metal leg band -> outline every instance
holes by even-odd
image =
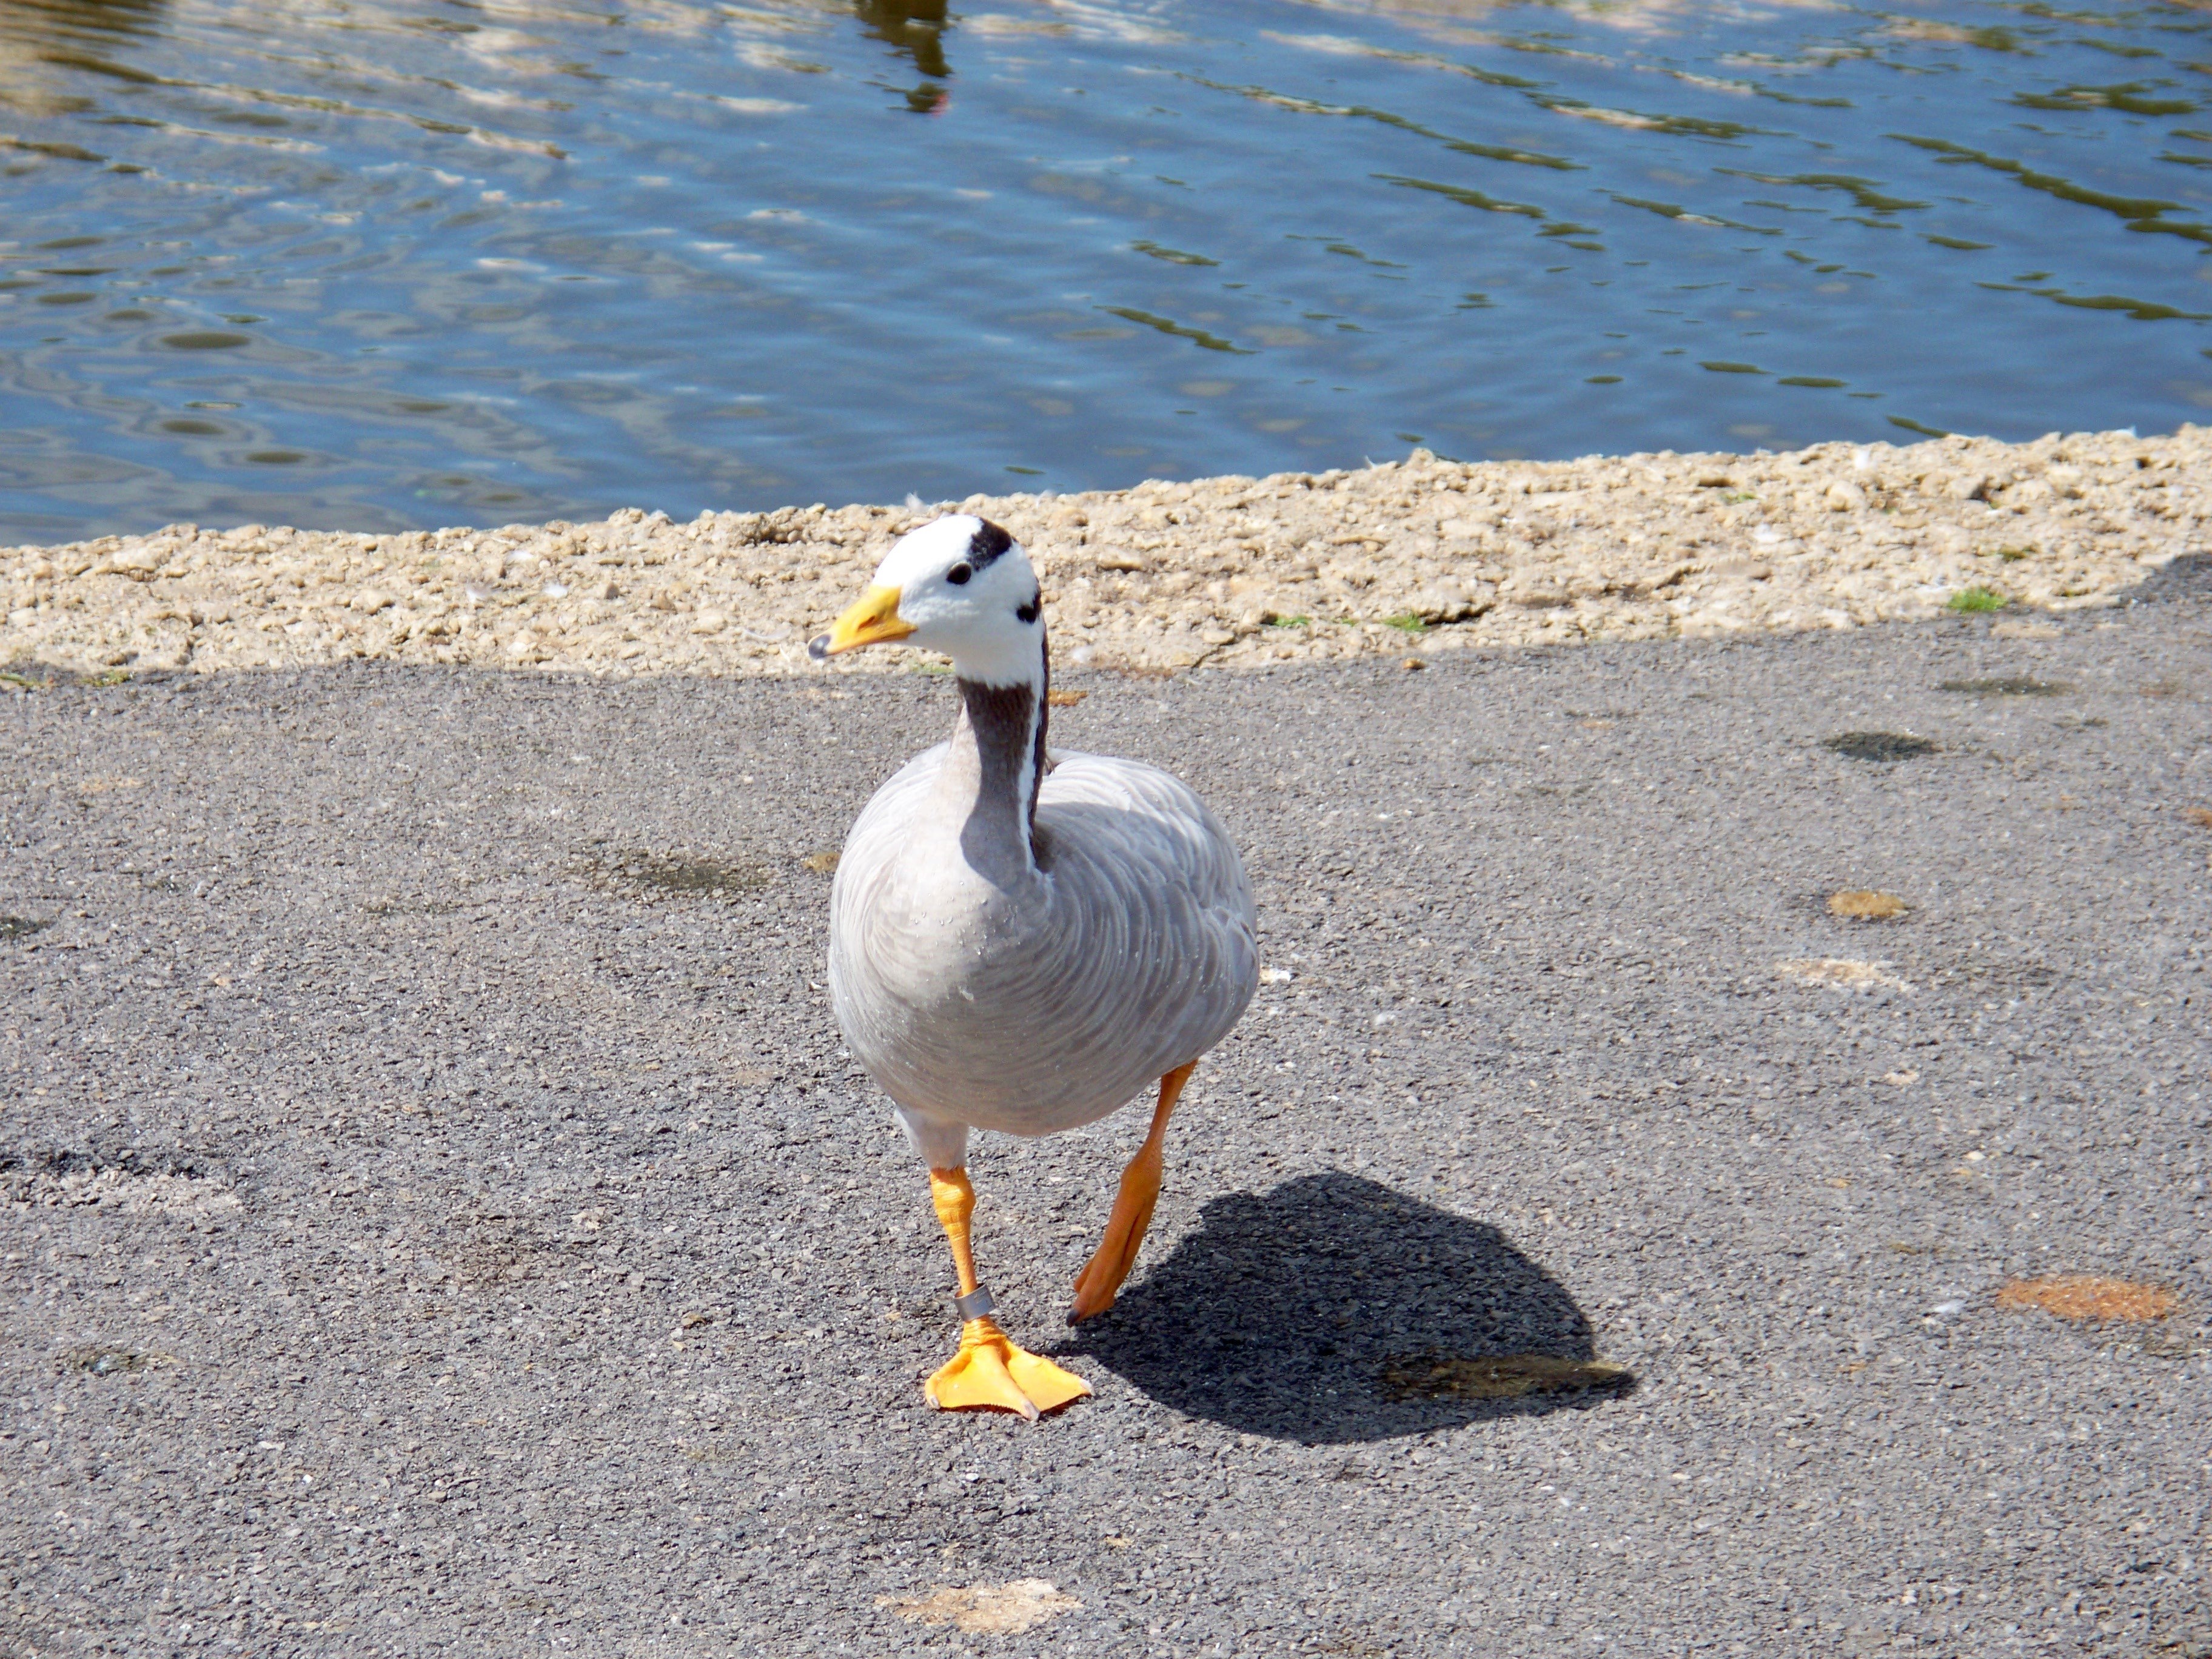
[[[974,1291],[953,1297],[954,1304],[963,1322],[988,1316],[994,1309],[994,1301],[989,1289],[980,1285]]]

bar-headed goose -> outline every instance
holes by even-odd
[[[936,1211],[951,1244],[963,1322],[958,1353],[925,1384],[939,1407],[998,1407],[1033,1417],[1091,1391],[1082,1379],[1012,1343],[990,1316],[993,1301],[976,1277],[969,1237],[974,1195],[964,1166],[970,1127],[1036,1137],[1093,1122],[1158,1085],[1150,1134],[1123,1173],[1103,1243],[1077,1279],[1070,1322],[1106,1311],[1133,1263],[1160,1188],[1164,1127],[1197,1060],[1234,1027],[1258,979],[1253,899],[1238,854],[1221,825],[1188,787],[1163,770],[1130,760],[1046,750],[1048,659],[1038,581],[1021,547],[999,526],[960,514],[918,528],[894,545],[866,591],[810,649],[818,658],[895,640],[951,658],[960,708],[951,740],[919,754],[877,792],[848,835],[835,877],[829,973],[835,1012],[853,1054],[892,1099],[894,1115],[929,1170]]]

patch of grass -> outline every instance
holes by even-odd
[[[1272,628],[1299,628],[1310,626],[1311,617],[1303,615],[1288,617],[1270,617],[1265,619],[1264,625]]]
[[[2001,546],[1996,550],[1996,557],[2007,563],[2021,562],[2035,555],[2038,550],[2033,545],[2021,546]]]
[[[1404,613],[1382,619],[1386,625],[1418,636],[1428,631],[1429,625],[1424,618],[1413,613]]]
[[[52,921],[14,915],[0,915],[0,940],[13,940],[29,937],[52,926]]]
[[[1742,491],[1726,495],[1723,499],[1724,502],[1729,504],[1739,504],[1754,501],[1758,498],[1754,492]]]
[[[1965,613],[1980,613],[1993,612],[2002,609],[2008,602],[2003,596],[1986,587],[1972,586],[1954,594],[1948,602],[1948,608],[1955,612]]]

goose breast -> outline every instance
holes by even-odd
[[[854,1054],[898,1103],[926,1116],[1022,1134],[1048,1133],[1101,1118],[1213,1045],[1234,1026],[1257,986],[1253,896],[1232,842],[1196,793],[1173,775],[1138,761],[1064,753],[1038,791],[1035,871],[1006,885],[986,880],[960,854],[960,823],[939,811],[933,787],[947,750],[942,745],[919,756],[878,792],[856,823],[841,858],[833,896],[830,986],[835,1012]]]

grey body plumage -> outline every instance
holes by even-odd
[[[964,707],[956,738],[915,757],[878,792],[854,826],[840,860],[833,898],[830,984],[836,1014],[853,1053],[899,1107],[933,1164],[951,1164],[965,1125],[1036,1136],[1083,1125],[1109,1114],[1213,1046],[1234,1026],[1257,987],[1254,902],[1237,853],[1217,819],[1181,780],[1140,762],[1081,754],[1060,755],[1037,791],[1032,858],[1020,855],[1025,811],[987,756],[1030,735],[980,731]]]

